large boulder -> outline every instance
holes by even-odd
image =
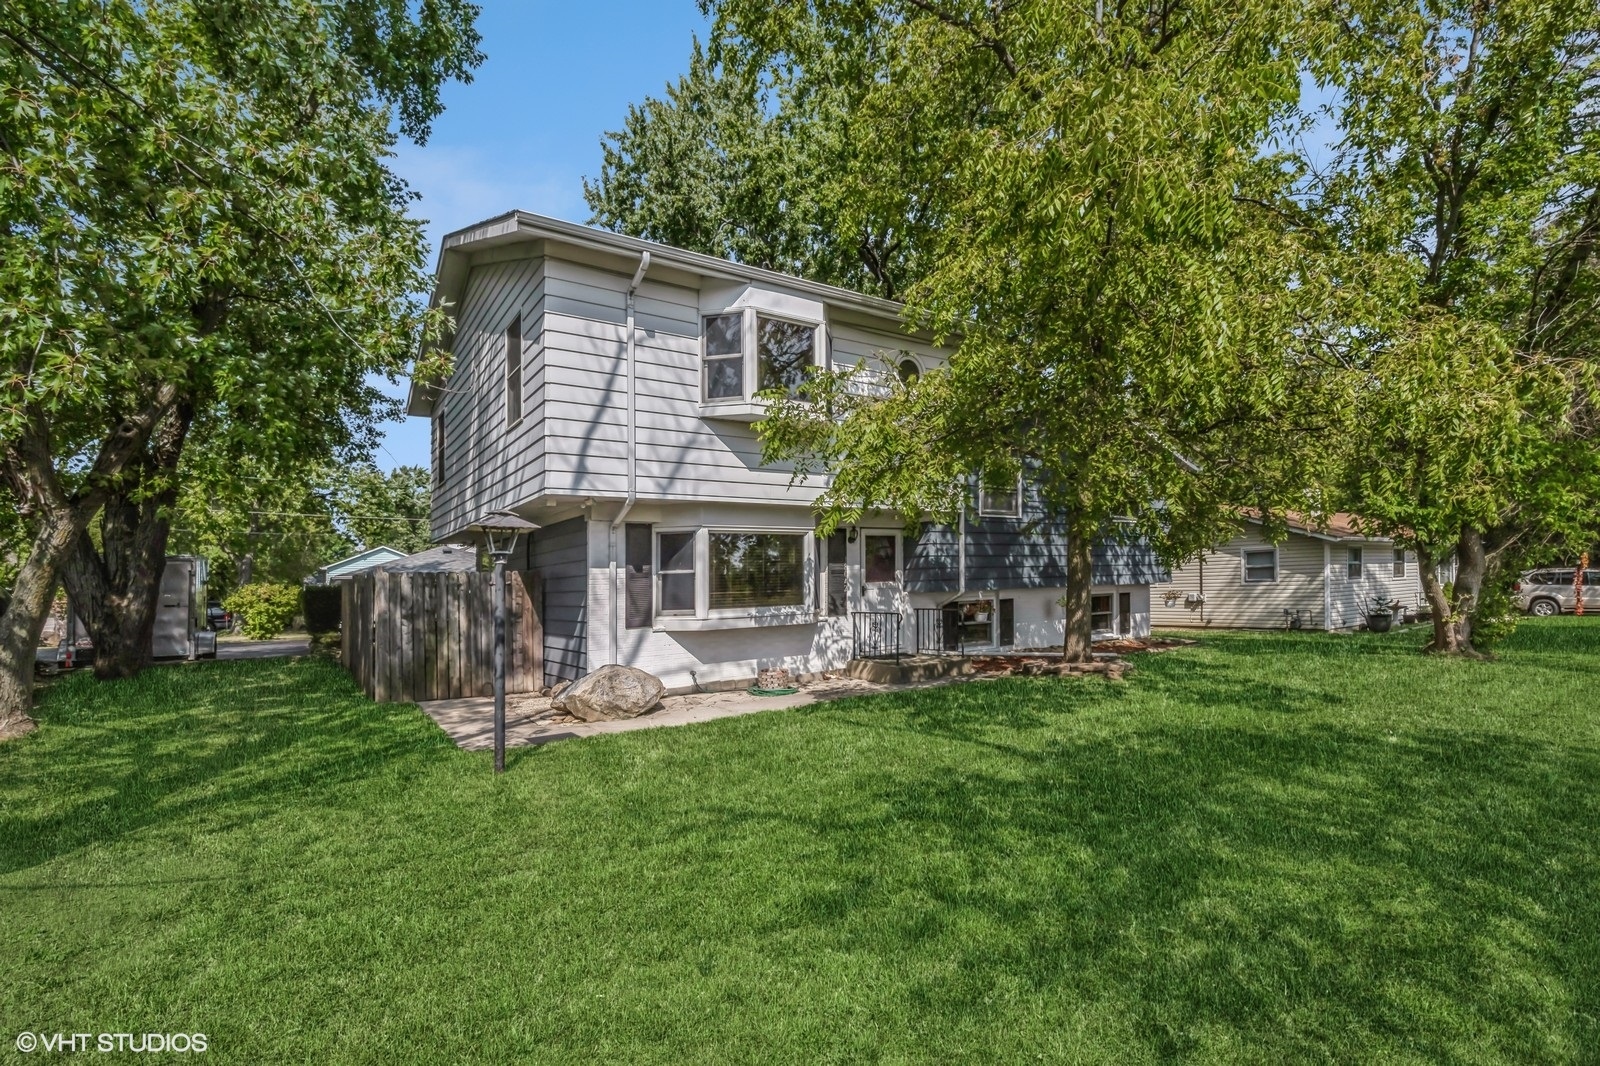
[[[552,701],[553,709],[569,714],[578,719],[589,722],[633,718],[653,710],[658,706],[665,691],[663,682],[648,672],[632,667],[606,664],[562,689]]]

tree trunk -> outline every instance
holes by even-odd
[[[95,675],[103,680],[135,677],[150,663],[154,623],[170,528],[169,512],[176,501],[176,468],[192,416],[188,405],[181,404],[156,428],[143,461],[130,468],[130,477],[105,501],[101,521],[101,547],[98,552],[87,531],[79,532],[62,573],[70,598],[95,647]]]
[[[95,647],[95,675],[102,680],[135,677],[150,662],[153,629],[169,531],[169,522],[154,500],[135,505],[120,497],[108,502],[102,516],[103,558],[86,531],[78,535],[62,573],[71,599]]]
[[[1450,603],[1438,578],[1437,569],[1440,561],[1429,552],[1419,547],[1417,555],[1421,582],[1425,597],[1429,605],[1433,627],[1433,640],[1427,648],[1431,651],[1449,648],[1450,632]]]
[[[1431,567],[1426,567],[1422,575],[1424,586],[1434,617],[1434,639],[1428,650],[1441,654],[1475,656],[1479,654],[1473,643],[1473,626],[1488,568],[1488,558],[1482,533],[1470,527],[1461,531],[1456,549],[1457,570],[1451,599],[1447,600]]]
[[[1066,579],[1063,660],[1068,663],[1086,663],[1092,661],[1092,540],[1075,532],[1069,532]]]
[[[58,571],[78,530],[73,511],[66,510],[45,515],[32,543],[30,554],[17,576],[11,598],[0,618],[0,740],[30,732],[36,727],[31,717],[36,648],[54,596]]]
[[[246,552],[238,561],[236,569],[236,588],[241,588],[251,583],[253,579],[253,571],[256,553],[252,550]]]

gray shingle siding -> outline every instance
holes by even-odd
[[[579,517],[543,528],[534,533],[528,561],[530,568],[539,571],[543,588],[543,623],[546,684],[553,684],[566,680],[576,680],[586,672],[586,627],[588,574],[587,543],[587,522]]]
[[[969,590],[1065,588],[1067,537],[1060,525],[1037,518],[1012,519],[990,517],[967,520],[966,586]],[[911,592],[957,592],[960,586],[957,535],[950,527],[925,522],[919,538],[907,538],[903,554],[905,587]],[[1091,548],[1092,578],[1095,585],[1140,585],[1169,581],[1170,575],[1146,540],[1113,533],[1096,540]]]
[[[902,550],[904,583],[907,590],[914,592],[956,592],[959,587],[959,577],[956,532],[948,527],[925,522],[918,537],[905,537]]]

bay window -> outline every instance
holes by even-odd
[[[820,364],[820,326],[747,310],[707,316],[703,322],[703,373],[702,402],[717,416],[752,421],[762,413],[756,393],[780,389],[793,397],[804,380],[809,369]]]
[[[735,313],[712,316],[705,319],[705,396],[707,400],[744,399],[744,374],[743,314]]]
[[[677,531],[663,530],[655,533],[655,627],[673,629],[725,628],[736,620],[761,624],[793,624],[810,620],[815,582],[813,553],[810,546],[815,539],[809,532],[782,532],[703,528]]]
[[[695,532],[663,532],[658,535],[658,574],[660,583],[658,600],[662,614],[694,614],[696,609]]]
[[[712,611],[758,607],[805,606],[805,534],[720,532],[713,530],[709,535],[709,606]]]

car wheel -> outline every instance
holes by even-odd
[[[1561,608],[1556,601],[1548,599],[1537,599],[1529,606],[1529,613],[1537,617],[1551,617],[1561,613]]]

